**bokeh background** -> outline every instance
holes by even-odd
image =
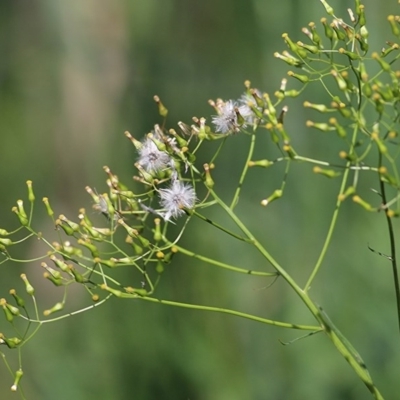
[[[174,128],[179,120],[190,123],[192,115],[210,117],[213,113],[206,100],[213,98],[238,98],[243,91],[243,81],[249,78],[255,87],[273,94],[288,69],[272,55],[285,49],[280,35],[285,32],[302,41],[301,27],[326,15],[318,0],[225,0],[215,1],[173,0],[37,0],[28,2],[3,0],[0,6],[0,226],[10,230],[16,227],[15,216],[9,211],[17,199],[26,197],[25,180],[32,179],[38,199],[48,195],[55,212],[74,217],[81,206],[91,209],[91,202],[83,187],[87,185],[105,191],[103,166],[108,164],[123,182],[132,182],[136,153],[123,134],[126,129],[139,139],[161,121],[152,98],[157,93],[169,109],[168,125]],[[299,337],[299,332],[284,330],[233,317],[132,301],[113,300],[95,310],[45,326],[23,350],[24,388],[27,399],[87,400],[126,399],[238,400],[367,399],[368,392],[323,334],[285,346],[279,344]],[[346,203],[328,257],[312,289],[313,295],[363,356],[376,383],[388,400],[398,398],[400,350],[391,268],[387,261],[368,250],[367,244],[388,253],[388,244],[383,215],[368,215],[350,202]],[[290,175],[284,199],[264,210],[258,202],[278,187],[283,175],[279,167],[264,174],[252,173],[237,211],[277,259],[303,283],[319,253],[328,225],[339,184],[313,175],[308,165],[298,165]],[[178,256],[163,276],[159,297],[239,309],[269,318],[302,323],[314,323],[285,284],[279,281],[267,289],[268,280],[230,273]],[[241,267],[265,269],[262,259],[201,223],[183,240],[187,247]],[[290,101],[287,122],[298,152],[335,159],[340,146],[330,144],[324,135],[306,130],[302,98]],[[40,303],[47,309],[62,296],[43,280],[39,263],[0,265],[0,297],[6,297],[11,287],[22,287],[18,276],[25,271],[37,288]],[[234,136],[221,156],[215,178],[221,195],[229,199],[246,153],[247,137]],[[379,50],[390,35],[385,16],[399,12],[396,0],[365,1],[371,46]],[[19,396],[10,392],[12,380],[4,364],[0,364],[0,398],[8,400]],[[43,211],[37,206],[37,228],[49,236],[55,233]],[[353,2],[331,0],[337,15],[347,16],[346,10]],[[77,308],[87,304],[82,292],[70,293],[70,303]],[[12,367],[17,370],[16,352],[3,349]],[[267,158],[275,153],[266,145],[257,152]],[[37,250],[34,243],[24,256],[34,256]],[[364,185],[376,187],[375,177]],[[0,331],[6,330],[5,320],[0,320]]]

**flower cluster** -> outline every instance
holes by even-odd
[[[190,184],[184,183],[180,180],[178,171],[176,167],[173,155],[180,152],[175,138],[167,135],[156,125],[154,131],[150,133],[138,147],[139,158],[137,163],[138,167],[143,169],[143,171],[151,176],[157,176],[160,172],[170,177],[170,187],[158,189],[159,201],[162,211],[153,210],[141,203],[142,208],[161,216],[165,221],[169,221],[173,218],[177,218],[185,213],[184,209],[192,209],[196,201],[196,192]]]
[[[262,107],[258,104],[261,102],[261,94],[258,90],[254,89],[251,93],[249,92],[244,93],[237,101],[229,100],[225,102],[219,98],[216,102],[210,102],[214,107],[218,115],[212,117],[212,121],[215,126],[217,132],[224,134],[235,133],[239,132],[241,128],[245,128],[249,125],[254,125],[254,124],[262,113]],[[258,98],[260,102],[256,102]]]

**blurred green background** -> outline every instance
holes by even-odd
[[[107,165],[125,182],[131,182],[136,154],[122,132],[128,130],[138,139],[160,122],[152,97],[157,93],[169,109],[168,125],[175,128],[178,121],[190,123],[192,115],[209,117],[214,113],[206,101],[212,98],[238,98],[243,91],[243,80],[250,79],[255,87],[273,94],[288,70],[272,53],[286,49],[280,35],[287,31],[292,38],[305,41],[300,28],[326,15],[318,0],[225,0],[215,1],[173,0],[71,0],[9,1],[0,1],[0,225],[10,230],[17,224],[10,210],[17,198],[26,198],[25,180],[33,180],[37,199],[48,196],[56,213],[74,217],[81,206],[91,209],[91,200],[83,188],[87,185],[105,191],[103,165]],[[367,390],[322,334],[285,347],[278,342],[294,340],[300,334],[236,318],[139,302],[113,300],[95,310],[45,326],[23,350],[23,386],[28,399],[82,400],[87,399],[168,399],[181,400],[292,399],[369,399]],[[313,296],[363,356],[376,383],[388,400],[398,398],[400,350],[391,268],[386,260],[368,251],[367,244],[383,252],[389,252],[383,215],[368,215],[349,201],[345,206],[326,262],[312,289]],[[309,165],[297,165],[292,171],[284,198],[264,210],[258,202],[278,187],[283,175],[279,167],[264,174],[252,173],[237,211],[272,253],[302,283],[318,257],[340,183],[312,175]],[[159,297],[232,308],[270,318],[301,323],[314,323],[285,284],[280,281],[266,290],[269,280],[230,273],[178,256],[163,276]],[[201,223],[183,240],[187,247],[239,266],[263,270],[262,259]],[[287,122],[299,153],[336,159],[339,147],[331,147],[322,134],[304,129],[307,116],[302,106],[303,99],[290,100]],[[18,276],[25,271],[36,286],[40,303],[47,309],[62,295],[43,279],[39,263],[1,265],[0,297],[8,297],[9,288],[22,287]],[[235,136],[226,147],[215,176],[220,193],[229,199],[245,156],[246,137]],[[365,1],[372,46],[378,51],[391,36],[385,16],[399,12],[396,0]],[[13,382],[4,365],[0,363],[0,399],[19,398],[8,390]],[[50,237],[55,231],[38,206],[37,228]],[[346,8],[354,5],[351,1],[330,1],[337,14],[347,18]],[[87,303],[83,292],[70,293],[69,300],[76,309]],[[15,370],[18,364],[14,352],[2,349]],[[256,151],[264,158],[276,154],[267,147]],[[27,254],[32,258],[38,251],[33,244]],[[375,177],[365,185],[376,187]],[[0,320],[0,331],[6,329],[4,320]]]

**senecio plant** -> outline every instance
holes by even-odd
[[[41,258],[32,260],[32,268],[43,267],[45,279],[60,289],[60,301],[45,311],[36,302],[35,291],[29,280],[29,268],[21,277],[20,285],[1,295],[0,302],[8,328],[2,323],[0,342],[4,347],[3,358],[12,376],[12,391],[20,391],[20,381],[23,374],[21,350],[43,324],[72,316],[102,305],[112,297],[128,300],[143,301],[233,315],[276,327],[305,331],[305,336],[324,333],[362,381],[374,399],[383,399],[361,356],[332,322],[322,307],[313,300],[310,289],[325,259],[343,204],[352,201],[365,210],[385,219],[390,243],[390,254],[386,255],[370,248],[374,252],[388,259],[392,266],[398,311],[400,300],[393,221],[400,213],[400,178],[396,163],[400,148],[397,129],[399,121],[400,71],[393,68],[399,57],[400,16],[388,16],[393,36],[379,52],[370,52],[364,6],[357,0],[345,19],[337,18],[332,7],[322,0],[326,16],[319,25],[312,23],[302,30],[306,42],[294,41],[286,34],[281,35],[288,49],[274,55],[289,66],[289,79],[282,79],[279,89],[272,96],[252,87],[249,81],[245,81],[245,92],[239,99],[210,101],[214,115],[210,118],[194,118],[191,125],[180,122],[176,129],[166,127],[167,109],[158,97],[154,96],[162,121],[141,141],[124,132],[137,151],[133,189],[122,183],[109,167],[103,167],[107,177],[107,193],[97,193],[94,188],[86,187],[95,210],[104,215],[101,225],[93,222],[93,213],[81,208],[76,219],[54,213],[49,199],[43,198],[44,206],[56,229],[57,240],[46,238],[34,228],[33,209],[36,202],[31,180],[27,182],[30,212],[21,199],[13,209],[20,226],[13,232],[0,228],[0,244],[1,264],[18,261],[18,245],[32,238],[38,239],[47,247]],[[276,164],[284,164],[286,171],[280,189],[271,188],[269,195],[253,205],[268,211],[270,203],[284,197],[290,166],[307,162],[315,173],[332,179],[339,188],[329,227],[317,262],[310,270],[306,282],[297,282],[248,228],[236,211],[244,182],[250,173],[270,174]],[[268,319],[226,308],[161,299],[157,297],[157,288],[168,264],[177,253],[232,272],[284,280],[304,304],[315,320],[314,326]],[[312,98],[304,103],[304,107],[314,110],[317,122],[305,121],[307,126],[327,133],[327,140],[339,141],[343,149],[334,163],[300,155],[292,145],[290,132],[285,126],[288,110],[285,100],[309,93],[312,97],[314,87],[322,85],[330,100],[325,104],[315,104]],[[186,249],[180,243],[188,224],[207,224],[258,251],[265,260],[264,270],[255,270],[249,264],[241,268]],[[214,185],[213,172],[218,166],[216,161],[226,142],[236,135],[246,135],[249,144],[246,161],[239,179],[228,202],[222,200]],[[68,290],[73,285],[80,285],[86,290],[90,304],[74,311],[65,311]],[[253,159],[259,136],[267,136],[271,147],[276,147],[278,156],[275,160]],[[232,230],[205,216],[203,210],[214,206],[231,219],[238,229]],[[373,180],[376,189],[376,201],[370,205],[358,183],[363,175]],[[129,267],[138,272],[130,282],[121,282],[114,273],[120,267]],[[200,160],[199,148],[216,141],[220,145],[209,160]],[[12,351],[18,352],[19,370],[12,369],[5,356],[13,355]],[[301,84],[299,89],[289,89],[290,83],[297,81]]]

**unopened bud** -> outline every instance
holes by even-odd
[[[320,174],[329,178],[334,178],[340,175],[340,173],[334,170],[330,169],[324,169],[318,166],[316,166],[313,168],[313,172],[317,174]]]
[[[20,276],[23,281],[24,281],[25,285],[26,291],[29,295],[33,296],[35,291],[33,287],[29,282],[26,276],[26,274],[21,274]]]
[[[54,213],[49,203],[49,201],[47,197],[44,197],[42,200],[45,205],[48,215],[51,217],[55,214]]]
[[[274,191],[272,195],[267,198],[262,200],[261,203],[262,206],[266,206],[275,200],[276,200],[282,197],[283,193],[284,192],[280,189],[278,189]]]
[[[15,375],[15,379],[13,385],[11,387],[11,391],[15,392],[16,391],[18,390],[18,386],[21,379],[23,375],[23,373],[22,369],[20,369],[16,371]]]
[[[158,106],[158,110],[160,115],[165,118],[167,116],[168,112],[167,108],[164,106],[160,99],[156,94],[153,98],[155,102],[156,102]]]
[[[60,302],[58,302],[50,309],[46,310],[43,312],[44,316],[48,316],[56,312],[61,311],[64,307],[64,303]]]
[[[29,179],[26,183],[28,188],[28,198],[31,203],[33,203],[35,199],[35,197],[32,186],[32,181],[30,180]]]

